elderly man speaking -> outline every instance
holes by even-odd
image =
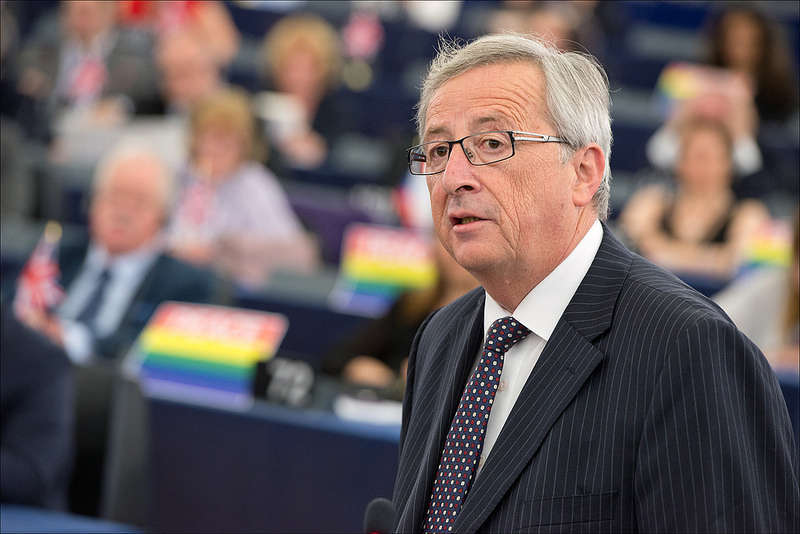
[[[483,285],[430,316],[419,329],[411,351],[394,501],[398,532],[619,532],[800,531],[798,460],[787,411],[776,380],[762,354],[715,305],[667,273],[627,250],[604,226],[609,194],[611,137],[607,80],[601,67],[585,55],[560,52],[543,42],[516,35],[488,35],[462,47],[444,43],[423,84],[418,116],[421,144],[408,150],[411,173],[427,176],[436,233],[448,252]]]

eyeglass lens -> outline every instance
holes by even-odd
[[[510,134],[506,132],[485,132],[469,136],[460,141],[465,154],[471,163],[475,165],[483,165],[499,161],[510,157],[513,152],[513,146]],[[446,167],[452,148],[459,141],[435,141],[413,147],[409,153],[409,164],[411,172],[415,174],[430,174],[441,172]]]

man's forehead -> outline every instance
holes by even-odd
[[[161,182],[163,178],[162,168],[158,161],[146,155],[132,155],[124,158],[118,161],[111,170],[107,180],[100,184],[101,189],[119,189],[156,190],[161,186]]]
[[[472,111],[474,116],[467,119],[467,124],[471,131],[484,131],[494,129],[513,129],[517,127],[511,118],[500,113],[485,109],[477,108]],[[425,133],[426,138],[433,136],[437,137],[443,135],[448,135],[452,134],[451,130],[447,124],[433,117],[433,120],[428,122],[429,126]]]
[[[475,128],[521,129],[533,119],[532,115],[544,115],[536,111],[542,106],[543,87],[538,67],[528,63],[503,63],[478,67],[469,70],[447,81],[433,93],[427,113],[424,136],[427,140],[433,135],[437,136],[455,133],[452,130],[463,126],[471,130]]]

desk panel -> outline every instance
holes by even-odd
[[[333,415],[319,412],[304,412],[258,403],[249,413],[239,413],[158,399],[149,399],[154,497],[152,528],[157,531],[226,532],[360,532],[364,509],[371,499],[378,496],[390,497],[397,466],[399,427],[385,427],[341,421]]]
[[[1,504],[0,509],[0,532],[7,533],[73,533],[77,532],[84,533],[102,533],[106,534],[127,533],[133,534],[141,532],[136,528],[121,524],[88,517],[31,507],[6,504]]]

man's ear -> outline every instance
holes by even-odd
[[[592,143],[577,150],[573,156],[572,161],[576,175],[576,179],[573,185],[572,196],[575,207],[583,207],[590,204],[595,193],[598,189],[602,181],[605,164],[605,156],[603,150],[596,144]]]

